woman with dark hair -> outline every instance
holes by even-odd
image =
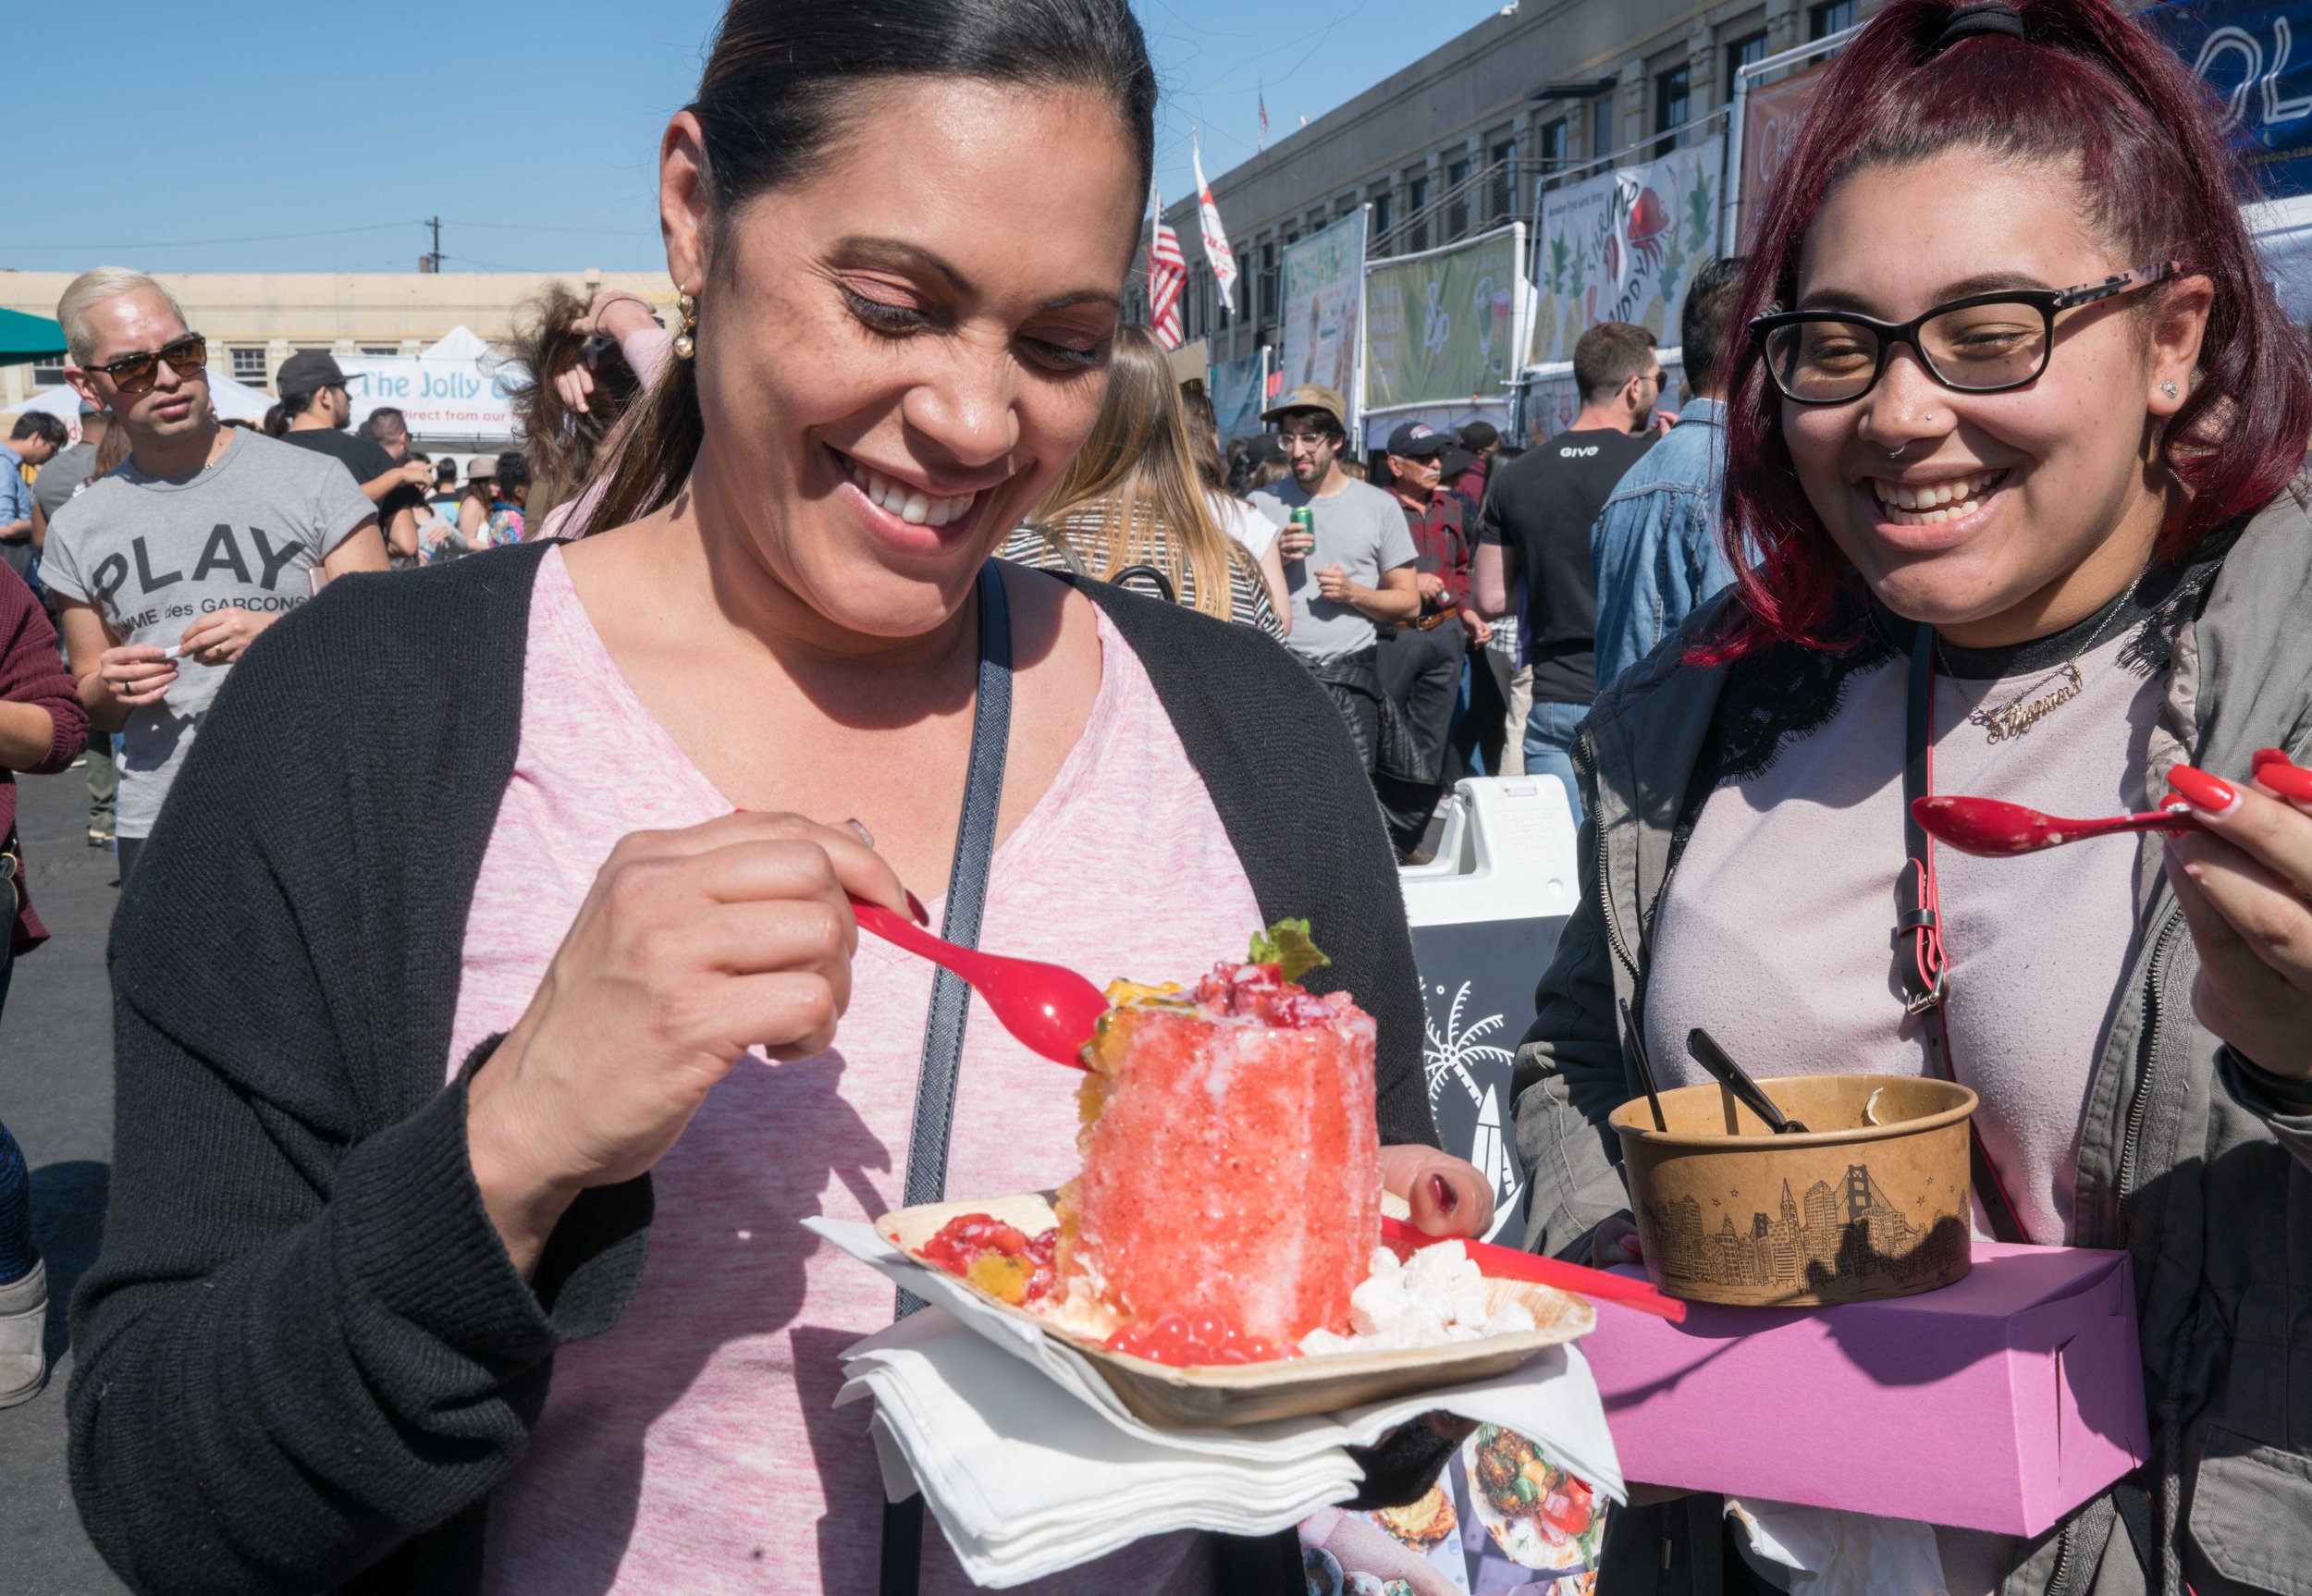
[[[683,325],[580,537],[485,552],[394,582],[337,583],[267,633],[214,709],[116,917],[117,1137],[104,1251],[80,1288],[71,1410],[74,1491],[96,1545],[141,1590],[599,1591],[959,1590],[962,1570],[916,1505],[887,1510],[860,1410],[833,1411],[842,1350],[892,1320],[891,1287],[813,1237],[801,1220],[1051,1186],[1076,1169],[1076,1090],[917,961],[857,935],[853,897],[918,917],[938,898],[947,933],[1106,976],[1188,976],[1281,915],[1309,916],[1334,963],[1321,975],[1376,1015],[1384,1174],[1434,1233],[1482,1233],[1492,1205],[1484,1178],[1430,1144],[1419,988],[1390,853],[1359,763],[1321,688],[1250,628],[989,558],[1060,477],[1097,418],[1151,163],[1155,79],[1125,0],[733,0],[691,104],[662,136],[660,208]],[[1172,1534],[1052,1581],[1066,1590],[1276,1590],[1299,1578],[1293,1538],[1229,1544]],[[1421,1491],[1444,1444],[1418,1426],[1367,1468],[1368,1492]]]
[[[671,361],[671,340],[648,303],[629,290],[605,289],[584,301],[559,281],[550,285],[524,309],[516,327],[514,356],[534,377],[515,397],[519,423],[535,480],[523,509],[542,537],[560,536],[565,526],[588,518],[606,484],[596,475],[639,410],[639,401]]]
[[[1937,1530],[1950,1592],[2287,1590],[2312,1561],[2312,1294],[2304,1217],[2312,1211],[2312,523],[2294,487],[2312,419],[2306,345],[2278,309],[2238,216],[2239,179],[2199,84],[2170,51],[2102,0],[1992,5],[1895,0],[1838,56],[1767,201],[1738,313],[1752,332],[1731,368],[1726,549],[1741,580],[1599,698],[1575,751],[1586,806],[1582,893],[1519,1058],[1519,1145],[1533,1172],[1532,1245],[1614,1258],[1635,1251],[1604,1117],[1638,1090],[1617,998],[1674,1077],[1689,1027],[1704,1024],[1756,1075],[1847,1070],[1952,1075],[1976,1091],[1978,1234],[2132,1252],[2154,1454],[2149,1465],[2034,1543]],[[1907,798],[1925,791],[1981,793],[2071,816],[2184,803],[2196,829],[1990,860],[1935,848],[1907,823]],[[1699,1501],[1618,1519],[1611,1554],[1640,1589],[1715,1589],[1721,1567],[1717,1504]]]

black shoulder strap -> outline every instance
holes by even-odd
[[[978,583],[980,657],[967,779],[941,927],[942,938],[964,947],[977,946],[997,829],[1007,750],[1012,693],[1012,654],[1007,599],[999,561],[984,564]],[[903,1197],[907,1207],[941,1200],[957,1075],[968,1013],[969,987],[959,977],[942,969],[935,976],[927,1020]],[[920,1492],[904,1503],[885,1504],[881,1542],[881,1596],[914,1596],[919,1582],[924,1503]],[[926,1304],[902,1289],[898,1295],[897,1316],[903,1319]]]
[[[1933,843],[1912,812],[1913,802],[1933,791],[1933,736],[1932,718],[1936,632],[1931,625],[1916,626],[1911,656],[1906,717],[1903,814],[1905,861],[1899,882],[1895,946],[1905,953],[1898,963],[1909,1011],[1920,1018],[1930,1072],[1940,1079],[1957,1081],[1948,1030],[1948,961],[1942,936]],[[2030,1237],[1974,1122],[1969,1122],[1973,1183],[1995,1237],[2001,1242],[2029,1243]]]

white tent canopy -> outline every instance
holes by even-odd
[[[433,361],[483,362],[493,357],[496,353],[486,342],[461,323],[424,350],[419,358]]]

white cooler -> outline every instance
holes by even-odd
[[[1554,777],[1470,778],[1457,782],[1432,864],[1399,870],[1426,1006],[1425,1062],[1431,1108],[1445,1148],[1489,1172],[1494,1184],[1498,1219],[1490,1238],[1517,1243],[1524,1233],[1525,1185],[1515,1149],[1510,1080],[1515,1050],[1535,1015],[1534,992],[1579,897],[1577,831],[1563,786]]]

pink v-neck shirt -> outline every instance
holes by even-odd
[[[640,1289],[613,1329],[558,1352],[548,1398],[527,1455],[490,1502],[486,1588],[495,1593],[871,1591],[876,1588],[882,1496],[864,1404],[834,1410],[842,1351],[892,1320],[892,1286],[801,1228],[806,1214],[868,1221],[900,1202],[931,976],[928,965],[862,938],[849,1007],[831,1050],[793,1063],[742,1059],[654,1172],[656,1211]],[[1260,915],[1248,880],[1139,662],[1103,614],[1101,683],[1087,726],[1049,791],[995,853],[981,945],[1111,976],[1182,979],[1241,951]],[[448,1070],[523,1013],[606,856],[626,833],[701,824],[733,808],[652,718],[603,648],[557,550],[540,563],[530,616],[520,751],[485,856],[465,934],[461,989]],[[1016,1045],[975,998],[960,1071],[946,1188],[955,1197],[1050,1188],[1076,1172],[1076,1078]],[[1185,1537],[1157,1538],[1032,1589],[1109,1593],[1159,1591],[1183,1562]],[[935,1523],[926,1522],[925,1590],[969,1589]]]

